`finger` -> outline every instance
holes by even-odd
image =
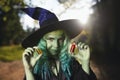
[[[82,43],[81,45],[81,49],[84,49],[85,45],[85,43]]]
[[[82,43],[83,42],[79,42],[78,45],[78,47],[80,47]]]
[[[37,62],[40,58],[42,54],[40,54],[35,58],[35,62]]]
[[[83,49],[85,44],[86,43],[79,43],[78,45],[79,49]]]
[[[29,56],[33,56],[33,54],[34,52],[32,48],[28,48],[25,50],[25,54],[26,52]]]
[[[29,64],[30,62],[30,56],[27,54],[25,54],[23,60],[24,62],[26,60]]]
[[[23,54],[23,57],[29,56],[28,52],[25,50]]]
[[[83,48],[84,49],[88,49],[90,47],[88,45],[84,45]]]
[[[27,53],[23,55],[26,57],[28,57],[30,55]]]
[[[25,50],[25,55],[32,56],[32,52],[29,50]]]
[[[39,47],[35,46],[34,45],[33,50],[38,49],[38,48]]]
[[[34,53],[34,49],[32,48],[28,48],[26,49],[31,51],[31,53]]]

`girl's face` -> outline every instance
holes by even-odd
[[[50,33],[45,34],[44,38],[47,44],[47,49],[51,56],[52,54],[54,56],[59,54],[64,43],[65,37],[64,31],[60,30],[55,30],[57,31],[48,32]]]

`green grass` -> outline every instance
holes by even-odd
[[[15,45],[11,46],[4,46],[0,47],[0,61],[7,61],[20,60],[22,59],[22,54],[24,50],[20,45]]]

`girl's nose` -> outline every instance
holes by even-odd
[[[57,40],[56,40],[53,45],[55,49],[57,49],[59,45]]]

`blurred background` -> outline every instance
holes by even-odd
[[[80,21],[85,27],[83,27],[85,31],[76,38],[74,40],[80,41],[84,41],[90,45],[91,49],[91,67],[95,73],[98,79],[99,80],[120,80],[120,75],[119,77],[120,68],[119,70],[120,64],[120,48],[119,50],[120,42],[120,31],[119,27],[120,27],[119,21],[120,17],[119,8],[119,1],[117,0],[1,0],[0,3],[0,80],[22,80],[24,76],[24,72],[22,62],[22,54],[24,50],[21,46],[21,44],[22,40],[32,32],[40,28],[38,21],[34,20],[20,10],[20,8],[29,7],[41,7],[50,10],[50,11],[55,13],[59,20],[74,19],[79,19]]]

